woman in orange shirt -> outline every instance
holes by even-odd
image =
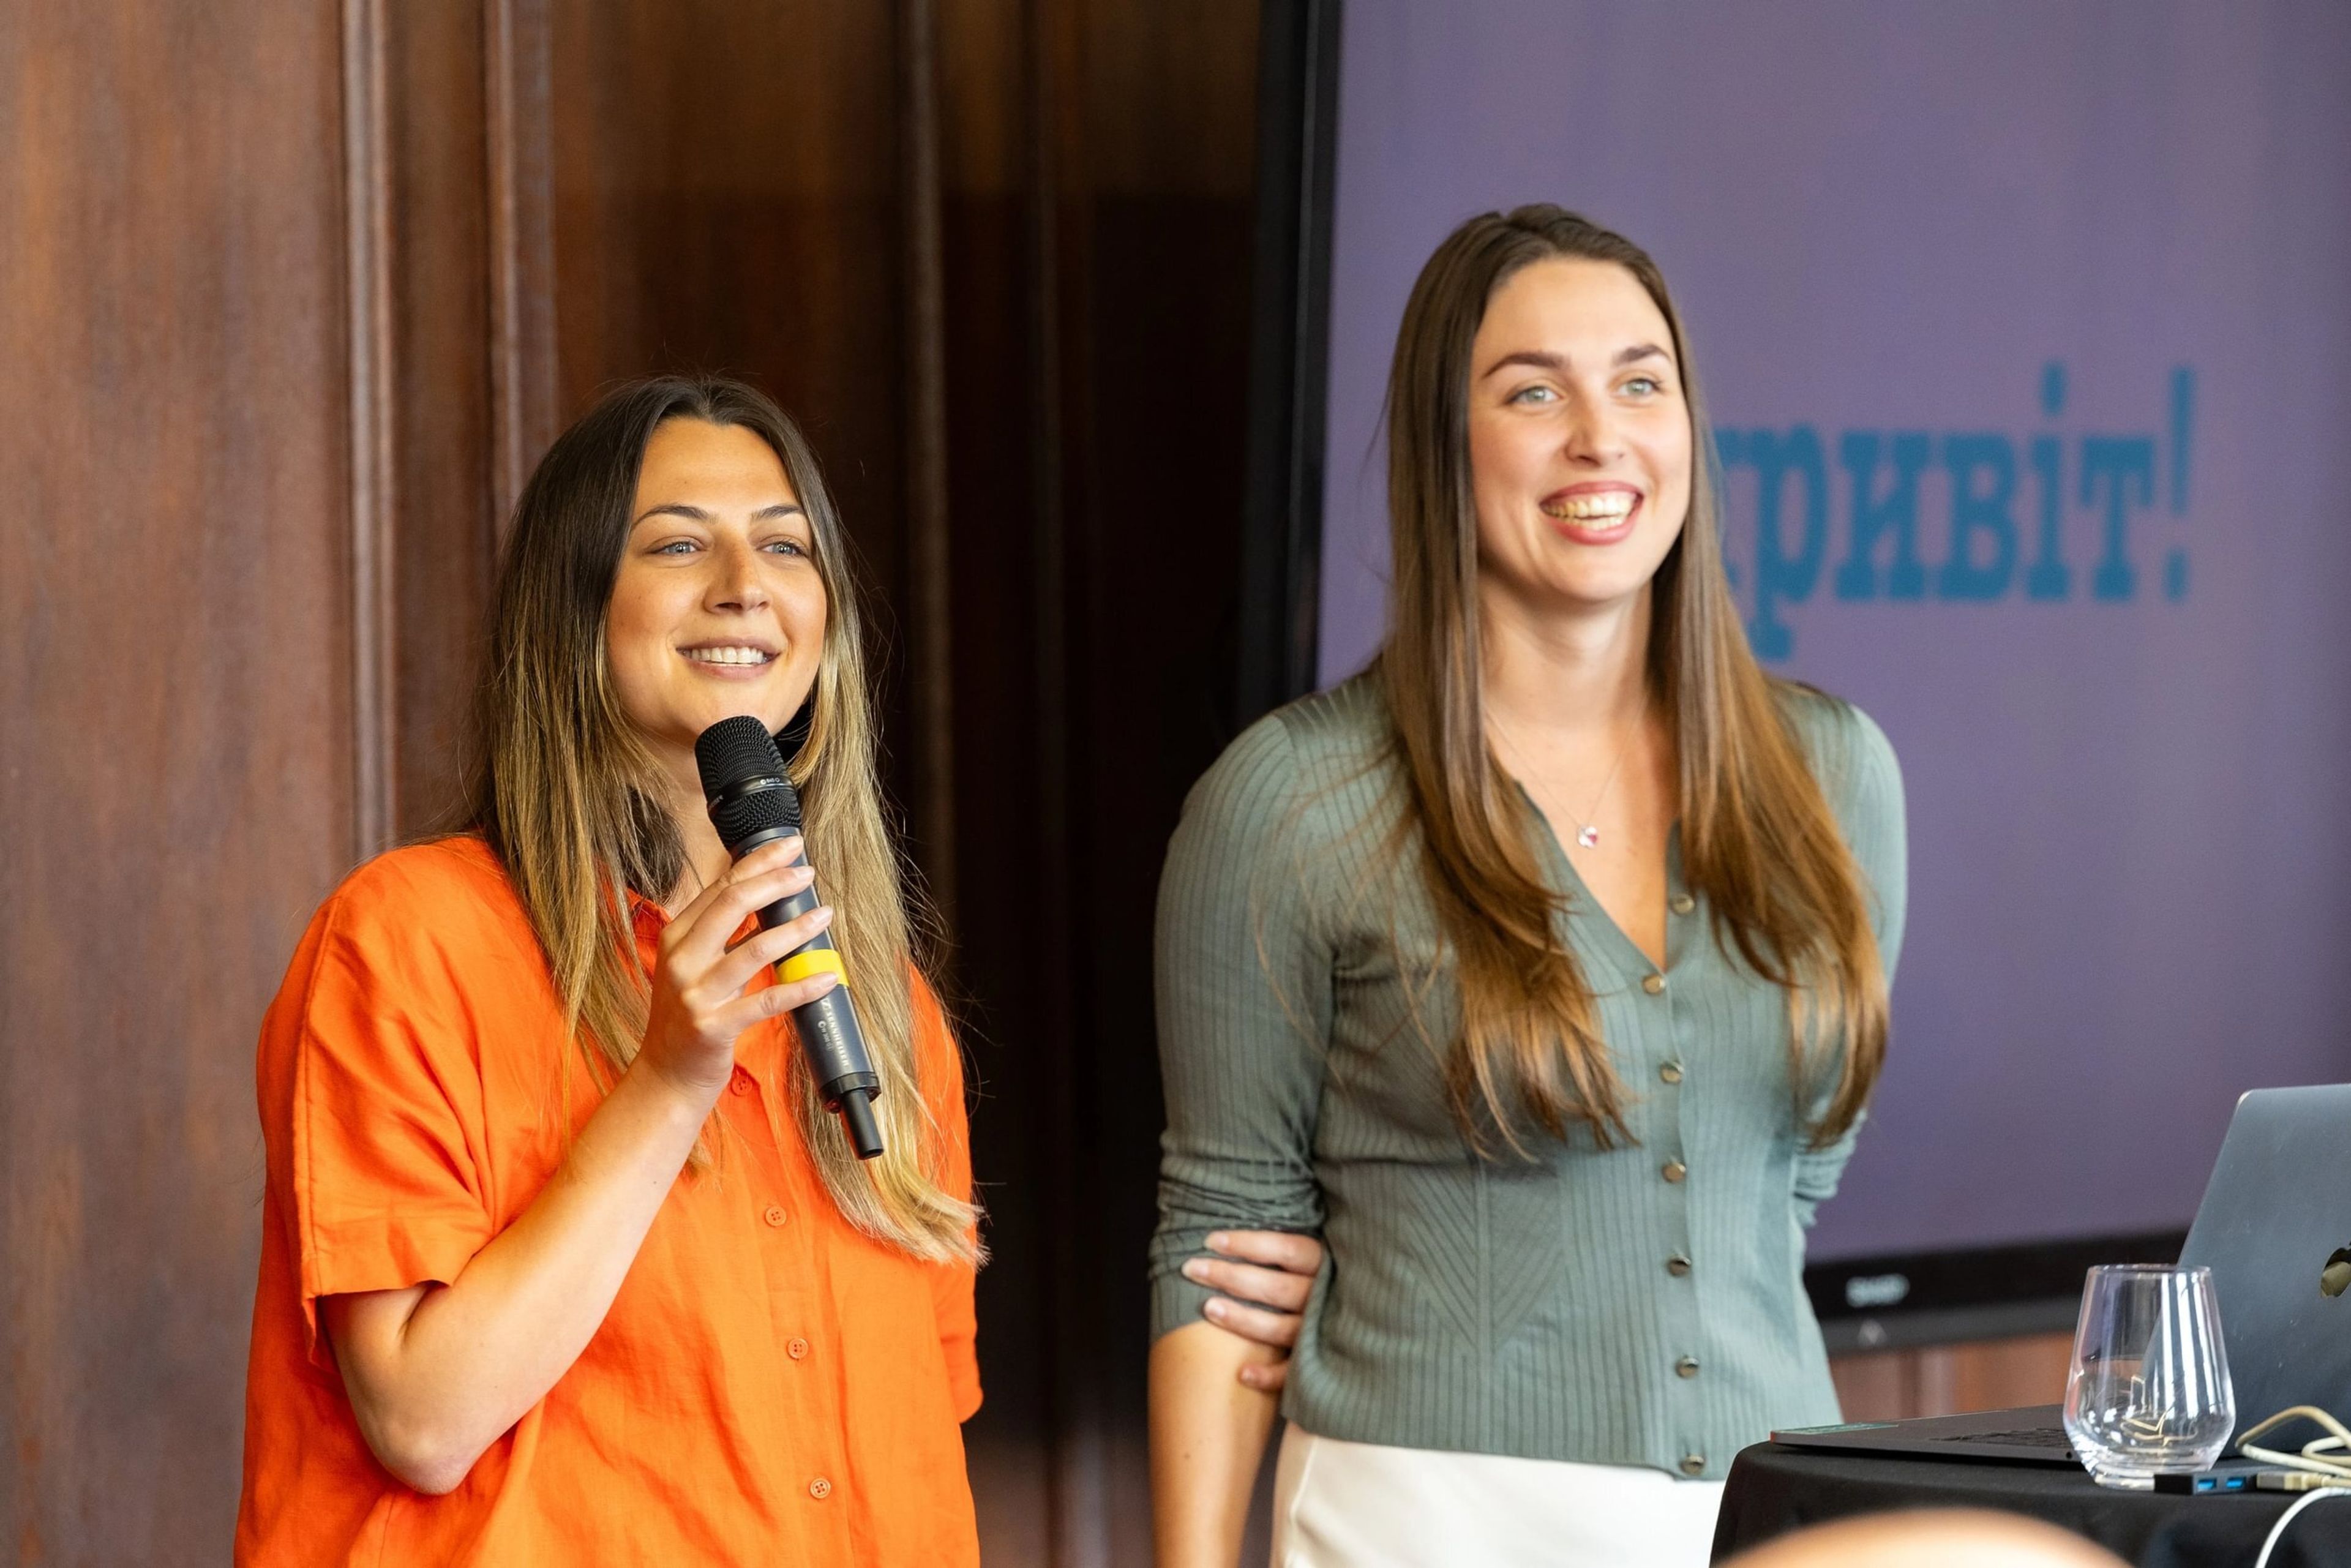
[[[249,1375],[239,1563],[974,1563],[978,1556],[959,1427],[979,1404],[971,1299],[977,1249],[958,1057],[940,1010],[910,956],[908,899],[879,806],[872,721],[843,537],[807,446],[772,402],[736,382],[658,379],[618,389],[555,444],[522,497],[502,571],[481,707],[469,832],[384,853],[353,873],[314,917],[263,1028],[257,1077],[269,1175]],[[732,862],[705,812],[692,744],[716,719],[747,713],[782,729],[829,907],[763,934],[753,912],[807,884],[791,839]],[[785,1014],[835,983],[831,974],[778,985],[772,962],[831,925],[880,1076],[884,1155],[862,1165],[814,1094]]]

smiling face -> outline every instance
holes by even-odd
[[[621,708],[683,780],[695,778],[692,745],[702,730],[722,718],[749,714],[773,730],[786,724],[808,695],[819,669],[827,622],[827,594],[815,561],[812,527],[775,451],[752,429],[676,416],[661,423],[646,445],[632,511],[632,524],[605,617],[609,666]]]
[[[1693,440],[1669,324],[1632,271],[1610,262],[1558,256],[1527,265],[1494,290],[1472,344],[1468,424],[1482,583],[1540,614],[1618,606],[1639,598],[1679,535],[1690,501]]]

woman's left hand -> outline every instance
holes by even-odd
[[[1295,1345],[1304,1308],[1323,1260],[1323,1245],[1314,1236],[1276,1231],[1235,1230],[1211,1233],[1206,1243],[1217,1257],[1196,1258],[1183,1266],[1186,1278],[1224,1293],[1203,1304],[1203,1317],[1241,1337],[1287,1352]],[[1278,1391],[1286,1382],[1288,1357],[1267,1364],[1244,1365],[1238,1375],[1243,1385],[1263,1392]]]

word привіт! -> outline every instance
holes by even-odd
[[[1829,445],[1809,423],[1782,428],[1725,427],[1715,434],[1725,476],[1727,544],[1732,580],[1750,603],[1750,636],[1758,656],[1777,662],[1793,653],[1793,632],[1780,612],[1809,601],[1824,583],[1837,601],[2064,601],[2077,597],[2124,602],[2138,596],[2142,575],[2132,553],[2134,519],[2156,507],[2159,470],[2170,516],[2187,516],[2196,375],[2183,365],[2170,372],[2168,442],[2154,434],[2011,434],[1994,431],[1844,430],[1833,445],[1843,485],[1832,485]],[[1948,486],[1946,548],[1937,562],[1921,558],[1921,480],[1939,473]],[[2070,560],[2065,548],[2069,510],[2087,513],[2096,531],[2093,559]],[[2175,543],[2161,562],[2164,597],[2177,601],[2188,594],[2188,551]],[[2053,361],[2042,372],[2041,411],[2051,419],[2064,412],[2066,370]],[[1831,529],[1832,491],[1844,498],[1842,535]],[[1738,505],[1749,489],[1741,471],[1751,476],[1752,507]]]

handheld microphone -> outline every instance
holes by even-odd
[[[789,983],[829,971],[840,977],[832,989],[791,1013],[809,1068],[823,1104],[841,1114],[852,1146],[861,1159],[874,1159],[884,1148],[871,1104],[880,1089],[852,1001],[846,971],[829,934],[820,934],[778,962],[778,980]],[[737,860],[767,842],[801,832],[801,806],[774,739],[758,719],[746,716],[725,719],[705,730],[695,743],[697,764],[712,820],[730,854]],[[814,883],[756,912],[762,928],[774,928],[815,908],[820,901]]]

